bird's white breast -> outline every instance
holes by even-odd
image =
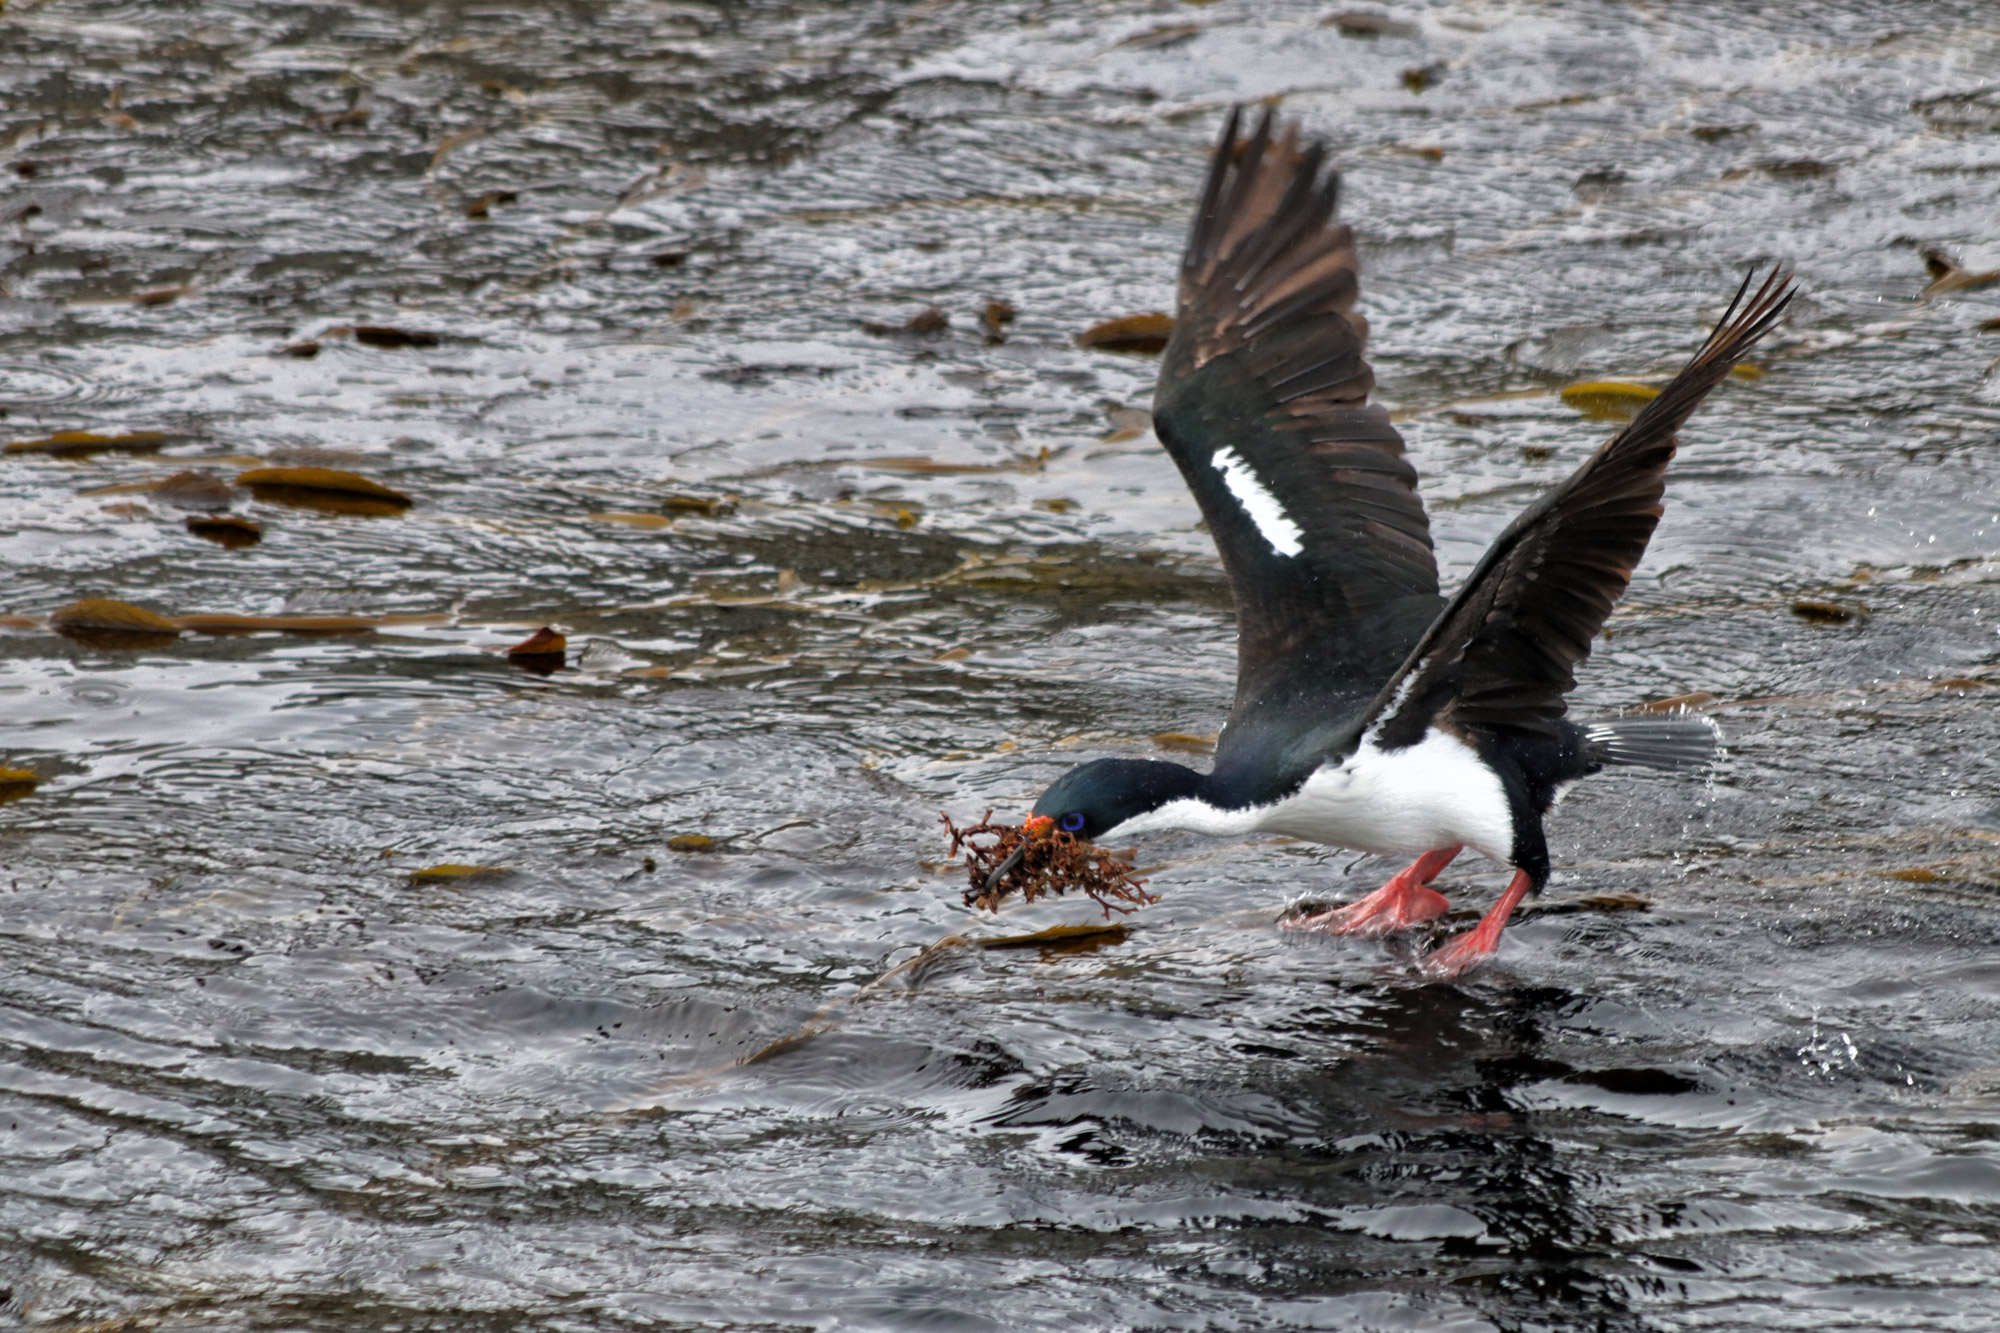
[[[1432,729],[1419,744],[1395,750],[1378,749],[1371,735],[1345,761],[1321,767],[1293,794],[1271,804],[1236,810],[1220,809],[1197,799],[1178,799],[1109,831],[1107,837],[1175,829],[1232,837],[1262,830],[1379,854],[1414,854],[1461,844],[1503,863],[1511,859],[1513,839],[1512,813],[1499,778],[1463,739]]]
[[[1412,854],[1461,843],[1503,863],[1511,857],[1513,838],[1511,811],[1501,781],[1466,742],[1446,732],[1431,729],[1419,744],[1397,750],[1381,750],[1369,736],[1346,761],[1317,770],[1295,795],[1266,808],[1261,828],[1376,853]]]

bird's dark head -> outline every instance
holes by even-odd
[[[1181,765],[1161,761],[1105,758],[1074,768],[1047,789],[1034,806],[1033,816],[1054,819],[1056,828],[1085,839],[1095,839],[1173,800],[1198,795],[1203,777]]]

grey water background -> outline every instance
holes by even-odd
[[[39,1329],[1977,1329],[2000,1324],[2000,723],[2000,286],[1926,294],[1925,247],[2000,269],[2000,12],[1989,4],[1402,3],[1388,32],[1351,36],[1314,3],[132,3],[8,2],[0,22],[0,433],[176,431],[162,455],[0,458],[0,761],[45,779],[0,815],[0,1319]],[[1794,262],[1804,291],[1753,380],[1726,383],[1686,432],[1659,538],[1580,684],[1582,711],[1708,693],[1731,754],[1712,779],[1617,773],[1586,783],[1551,821],[1557,877],[1488,969],[1456,986],[1421,984],[1403,944],[1288,938],[1273,927],[1287,904],[1366,891],[1397,867],[1302,844],[1159,839],[1140,849],[1162,899],[1118,935],[1015,950],[933,945],[1099,919],[1076,901],[981,918],[961,906],[936,815],[1016,817],[1039,784],[1088,755],[1178,753],[1221,721],[1234,665],[1228,598],[1189,499],[1142,424],[1154,362],[1075,346],[1096,320],[1170,307],[1172,264],[1225,105],[1279,97],[1343,162],[1381,388],[1421,468],[1447,577],[1613,428],[1562,405],[1562,384],[1670,371],[1753,261]],[[256,461],[354,468],[416,497],[400,519],[236,504],[268,529],[254,549],[209,546],[133,486],[193,466],[227,477]],[[78,646],[43,627],[50,610],[89,595],[182,612],[401,614],[420,619],[370,635],[202,637],[136,652]],[[531,677],[499,652],[545,622],[570,635],[570,669]],[[438,332],[436,347],[370,348],[327,330],[363,322]],[[1476,912],[1504,877],[1468,860],[1442,886]],[[506,876],[412,885],[434,863],[495,865]],[[951,324],[934,335],[872,332],[935,304]],[[674,495],[735,497],[733,513],[661,509]],[[976,323],[992,299],[1019,310],[999,342]]]

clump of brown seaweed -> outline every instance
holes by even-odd
[[[997,911],[1001,899],[1017,889],[1029,904],[1043,896],[1081,890],[1102,907],[1108,920],[1113,911],[1125,913],[1158,901],[1133,874],[1133,866],[1110,853],[1057,828],[1052,818],[1032,816],[1021,826],[992,824],[990,808],[977,824],[959,828],[946,813],[940,817],[951,839],[951,855],[965,854],[969,885],[964,900],[968,906]]]

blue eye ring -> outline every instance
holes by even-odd
[[[1082,813],[1073,811],[1066,814],[1060,819],[1060,826],[1063,831],[1074,833],[1080,831],[1086,823],[1086,818]]]

